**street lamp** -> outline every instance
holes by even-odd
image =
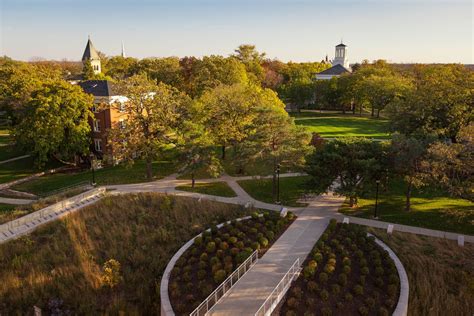
[[[95,186],[96,185],[95,178],[95,157],[93,153],[91,153],[90,156],[91,167],[92,175],[92,186]]]
[[[280,197],[280,164],[277,164],[276,170],[277,176],[277,199],[276,204],[281,204]]]
[[[377,215],[378,205],[378,196],[380,180],[376,180],[376,197],[374,213],[374,219],[378,219]]]

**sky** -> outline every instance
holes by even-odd
[[[348,56],[351,63],[367,60],[385,59],[391,62],[410,63],[474,63],[473,16],[473,0],[334,0],[330,1],[300,0],[126,0],[0,0],[0,54],[21,60],[30,60],[34,58],[80,60],[89,34],[97,49],[111,56],[120,54],[123,40],[127,56],[142,58],[147,57],[220,55],[229,56],[239,44],[253,44],[270,58],[277,58],[283,61],[320,61],[328,54],[330,59],[334,57],[334,46],[343,41],[348,47]]]

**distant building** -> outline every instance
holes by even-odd
[[[334,77],[338,77],[345,73],[350,73],[351,71],[349,66],[349,62],[347,56],[347,46],[341,42],[335,48],[335,58],[331,61],[332,67],[321,72],[315,75],[315,79],[320,80],[328,80]]]
[[[126,116],[122,107],[128,99],[124,96],[119,95],[116,91],[112,82],[107,80],[83,80],[76,83],[82,88],[84,92],[93,95],[94,99],[94,107],[91,109],[94,114],[94,118],[90,120],[92,135],[92,149],[97,158],[104,160],[107,163],[114,163],[113,150],[108,143],[107,133],[112,127],[119,126],[125,126]],[[100,58],[89,37],[82,59],[83,63],[89,60],[94,70],[95,74],[101,74],[101,65]]]

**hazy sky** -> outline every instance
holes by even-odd
[[[258,50],[266,52],[267,56],[285,61],[319,61],[327,54],[333,59],[335,45],[343,39],[349,50],[349,59],[351,63],[363,60],[386,59],[393,62],[446,62],[473,63],[473,0],[437,0],[355,0],[351,1],[335,0],[330,1],[306,0],[299,1],[281,0],[176,0],[94,0],[0,0],[0,55],[6,55],[16,59],[28,60],[35,56],[50,59],[80,60],[89,33],[96,48],[108,55],[120,54],[122,40],[124,42],[127,55],[140,58],[154,56],[199,56],[212,54],[229,55],[241,43],[255,44]]]

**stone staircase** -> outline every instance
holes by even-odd
[[[97,188],[80,194],[52,205],[14,220],[1,225],[0,226],[0,243],[6,242],[6,241],[17,238],[34,230],[38,227],[42,225],[60,218],[78,210],[86,206],[94,203],[104,197],[106,193],[105,188]]]

